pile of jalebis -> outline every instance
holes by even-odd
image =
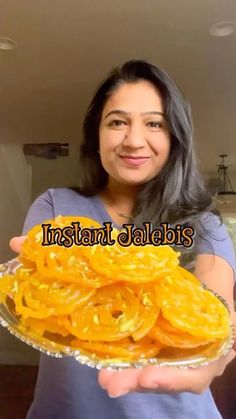
[[[123,247],[115,240],[115,244],[106,246],[99,244],[90,246],[73,244],[69,247],[57,244],[43,245],[42,225],[37,225],[28,233],[20,254],[21,265],[14,275],[5,275],[0,282],[0,299],[3,303],[9,296],[14,303],[14,309],[23,326],[41,336],[60,336],[67,339],[71,347],[85,350],[103,359],[117,358],[129,361],[157,357],[164,351],[169,350],[173,353],[183,350],[191,352],[199,348],[203,348],[214,342],[223,341],[229,334],[230,327],[228,310],[222,302],[209,290],[202,287],[200,281],[192,274],[179,265],[179,253],[169,246],[135,246]],[[78,221],[82,227],[93,228],[101,227],[98,223],[88,218],[60,216],[46,222],[54,228],[62,228]],[[112,234],[114,239],[118,233],[114,228]]]

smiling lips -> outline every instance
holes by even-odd
[[[127,164],[131,166],[139,166],[145,163],[149,158],[150,157],[145,157],[139,156],[137,157],[125,155],[126,156],[120,156],[121,159]]]

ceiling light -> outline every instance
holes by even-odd
[[[228,21],[220,21],[222,22],[218,22],[210,27],[209,31],[212,36],[217,37],[225,37],[230,35],[234,33],[236,28],[236,26],[234,22]]]
[[[12,39],[5,37],[0,37],[0,50],[11,50],[15,49],[17,45],[15,41]]]

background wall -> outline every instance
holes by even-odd
[[[31,168],[27,163],[23,154],[21,145],[10,144],[12,145],[0,145],[0,262],[4,262],[16,256],[9,248],[8,244],[11,237],[21,234],[22,225],[31,200],[31,189],[32,173]],[[2,327],[0,329],[0,364],[33,364],[38,362],[39,353],[19,341]]]
[[[17,144],[9,144],[7,145],[0,145],[0,263],[8,261],[16,256],[10,249],[8,243],[13,236],[20,235],[26,214],[31,203],[36,197],[50,187],[63,187],[76,185],[78,177],[78,146],[74,145],[70,147],[70,155],[67,157],[60,157],[55,160],[50,160],[34,157],[25,157],[22,151],[22,146]],[[26,364],[33,365],[38,363],[39,353],[30,347],[21,342],[13,336],[6,330],[0,327],[0,364]]]
[[[0,262],[6,261],[14,254],[9,250],[8,243],[11,237],[15,235],[20,235],[23,222],[28,206],[29,208],[31,197],[31,189],[32,173],[31,168],[27,163],[23,154],[21,145],[16,144],[2,145],[0,143],[0,233]]]
[[[79,149],[77,144],[70,144],[69,149],[69,156],[65,157],[59,157],[56,159],[45,159],[37,157],[31,156],[26,156],[27,163],[31,165],[32,170],[31,202],[39,195],[49,188],[59,187],[76,186],[79,174],[79,166],[78,162],[79,154]]]

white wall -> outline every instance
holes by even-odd
[[[10,238],[16,235],[20,235],[25,215],[30,203],[31,177],[31,168],[27,163],[23,154],[21,145],[0,145],[0,262],[4,262],[16,256],[9,248],[8,243]],[[0,364],[34,364],[38,362],[39,355],[36,351],[19,341],[6,330],[0,327]]]
[[[12,144],[6,145],[1,144],[0,147],[0,261],[2,262],[7,260],[14,256],[8,246],[10,238],[21,233],[22,226],[25,215],[30,202],[31,178],[31,169],[24,157],[21,145]]]
[[[217,208],[221,211],[222,215],[230,216],[236,218],[236,195],[219,195],[216,199],[216,204]],[[229,172],[229,177],[234,191],[236,192],[236,173],[232,171],[233,172]],[[209,173],[205,175],[206,180],[213,179],[214,179],[215,183],[216,186],[217,182],[217,172],[213,172],[215,173]]]
[[[3,262],[15,257],[14,253],[9,250],[8,243],[10,238],[21,233],[22,228],[25,216],[31,203],[39,194],[52,187],[62,187],[71,186],[77,184],[78,174],[78,146],[70,146],[70,156],[66,157],[60,157],[55,160],[49,160],[33,157],[27,157],[27,163],[20,145],[0,145],[0,230],[1,234],[0,241],[0,261]],[[6,330],[0,327],[0,364],[28,364],[33,365],[38,363],[39,356],[39,352],[19,341]]]

